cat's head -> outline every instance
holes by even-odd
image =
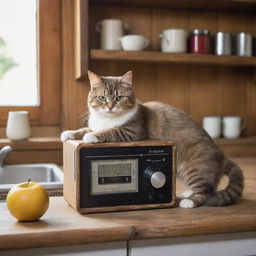
[[[88,106],[90,110],[96,111],[102,114],[107,115],[119,115],[129,111],[135,106],[136,102],[135,95],[132,89],[132,71],[127,72],[126,74],[120,77],[116,77],[110,76],[107,77],[99,76],[92,72],[88,70],[88,75],[90,82],[91,89],[88,96]]]

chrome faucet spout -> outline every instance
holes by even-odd
[[[4,146],[0,151],[0,168],[3,167],[5,158],[6,158],[7,154],[13,150],[14,149],[10,146]]]

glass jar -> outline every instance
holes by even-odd
[[[189,51],[190,53],[201,54],[210,54],[211,52],[211,40],[210,35],[208,30],[204,30],[194,29],[191,34],[189,40]]]

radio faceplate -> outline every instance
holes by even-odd
[[[171,207],[174,203],[175,198],[176,148],[175,143],[164,141],[143,141],[137,142],[88,144],[81,141],[71,140],[64,143],[64,197],[69,204],[82,213],[115,211],[154,208],[164,208]]]

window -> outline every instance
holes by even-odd
[[[29,110],[30,124],[38,126],[60,126],[61,72],[61,0],[1,0],[0,3],[0,126],[5,126],[9,110]]]
[[[0,106],[35,106],[39,105],[38,89],[37,82],[37,60],[36,11],[36,0],[1,0],[0,3]]]

